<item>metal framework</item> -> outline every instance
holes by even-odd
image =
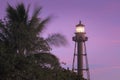
[[[72,70],[73,72],[77,72],[78,77],[77,80],[90,80],[89,64],[88,63],[87,53],[85,41],[87,41],[87,37],[84,38],[86,39],[81,38],[77,39],[76,37],[77,36],[73,37],[73,41],[75,41],[74,53],[73,57]],[[77,62],[77,67],[75,67],[75,62]],[[76,59],[77,56],[77,61],[75,61]]]

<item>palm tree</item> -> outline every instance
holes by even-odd
[[[57,33],[55,34],[50,35],[47,39],[45,39],[40,35],[45,28],[47,23],[49,22],[50,18],[50,17],[45,18],[47,19],[42,19],[38,17],[39,14],[41,10],[41,8],[36,8],[34,11],[32,16],[30,18],[29,13],[29,5],[27,9],[25,7],[23,3],[20,3],[22,4],[18,4],[16,7],[12,7],[12,6],[8,4],[7,11],[6,9],[7,13],[6,19],[5,22],[4,20],[5,24],[4,26],[1,26],[1,30],[2,30],[0,34],[1,35],[1,38],[0,39],[4,41],[4,40],[8,40],[6,41],[11,44],[9,45],[13,47],[13,49],[17,52],[15,53],[23,54],[36,53],[36,52],[38,53],[46,51],[50,51],[50,45],[53,45],[58,46],[62,44],[62,45],[66,44],[67,41],[66,40],[64,36],[60,34]],[[3,35],[5,38],[2,37]]]
[[[50,18],[50,17],[45,18],[47,19],[42,19],[38,17],[41,10],[41,8],[36,8],[34,11],[32,16],[30,18],[29,13],[29,5],[27,9],[26,9],[23,3],[19,4],[15,7],[13,7],[10,5],[9,4],[6,10],[7,11],[7,15],[3,22],[1,19],[0,24],[0,44],[6,45],[5,46],[6,49],[8,47],[9,50],[6,51],[16,53],[24,55],[27,54],[27,55],[34,54],[38,56],[40,56],[41,59],[39,60],[37,58],[37,60],[40,64],[44,64],[42,62],[49,64],[51,64],[52,67],[56,65],[59,66],[59,61],[56,57],[51,54],[47,54],[48,52],[50,53],[51,47],[52,45],[57,46],[66,45],[67,42],[64,36],[58,33],[52,34],[47,37],[49,38],[43,38],[41,35],[41,34],[45,28],[47,23],[49,22]],[[46,62],[42,61],[41,62],[42,57]],[[48,57],[50,58],[44,58],[44,56]],[[37,54],[37,53],[41,53],[41,54]],[[42,54],[43,52],[45,54]],[[54,64],[53,62],[54,60]],[[3,50],[0,50],[1,51]]]
[[[6,11],[7,11],[7,15],[6,15],[6,18],[4,20],[0,20],[0,55],[2,51],[2,53],[18,53],[19,54],[19,56],[17,55],[17,57],[19,57],[19,59],[11,55],[10,56],[12,56],[12,58],[9,59],[10,62],[10,59],[15,58],[15,60],[13,59],[13,67],[14,67],[14,64],[21,67],[20,68],[22,68],[24,73],[24,69],[23,69],[24,67],[22,68],[22,65],[21,66],[19,65],[19,61],[20,63],[23,64],[23,62],[31,62],[32,61],[31,57],[34,57],[35,58],[35,61],[33,60],[33,62],[37,62],[37,64],[39,64],[40,66],[43,67],[44,69],[49,68],[49,70],[60,67],[59,60],[57,57],[49,53],[49,54],[47,52],[49,52],[50,51],[51,47],[49,46],[54,45],[54,46],[61,46],[61,45],[65,45],[66,44],[66,40],[65,37],[62,35],[57,33],[56,34],[52,34],[48,36],[48,38],[45,39],[45,38],[42,37],[41,34],[43,32],[44,29],[47,29],[45,28],[47,23],[49,22],[50,19],[50,17],[47,17],[46,19],[42,19],[37,16],[38,16],[41,10],[41,8],[37,8],[34,10],[33,15],[31,17],[29,16],[29,5],[27,9],[25,7],[23,3],[19,4],[16,7],[13,7],[11,5],[8,5],[8,7],[7,8]],[[24,57],[25,54],[29,55],[28,54],[30,54],[33,53],[34,54],[34,56],[32,56],[30,55],[26,57],[26,56]],[[27,60],[31,60],[31,61],[26,61],[27,58],[31,58]],[[24,66],[26,67],[26,66],[29,66],[29,65],[27,65],[26,63],[25,64]],[[18,62],[18,64],[17,63],[15,63],[17,59],[18,60],[17,62]],[[21,72],[21,70],[18,70],[18,74],[19,74],[19,71]],[[41,54],[36,54],[36,53],[41,53]],[[30,72],[32,67],[30,68]],[[6,61],[6,59],[5,60],[7,63],[8,61]],[[8,54],[5,54],[5,55],[8,55]],[[20,56],[23,56],[23,57],[20,57]],[[23,62],[21,62],[21,59]],[[34,70],[37,71],[37,69]],[[17,73],[15,73],[16,75]],[[10,68],[11,69],[11,67]]]

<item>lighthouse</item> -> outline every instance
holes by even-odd
[[[90,75],[88,61],[86,48],[86,44],[85,43],[88,39],[88,37],[86,37],[85,26],[85,25],[81,23],[81,22],[80,20],[79,24],[76,25],[76,27],[75,36],[72,38],[75,43],[74,53],[73,58],[72,71],[76,72],[74,71],[76,71],[77,75],[77,80],[90,80]],[[74,66],[76,65],[77,67]],[[76,64],[75,63],[76,61]],[[85,73],[87,74],[84,74]]]

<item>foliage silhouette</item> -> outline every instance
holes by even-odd
[[[29,6],[26,10],[24,4],[23,3],[19,4],[15,7],[15,8],[10,5],[8,5],[6,12],[7,10],[7,16],[3,22],[1,22],[0,30],[1,30],[0,34],[1,36],[0,40],[8,42],[10,46],[11,45],[13,47],[16,52],[16,53],[23,54],[28,54],[36,52],[40,53],[41,52],[46,51],[50,51],[50,45],[61,46],[59,45],[64,45],[68,42],[67,41],[64,36],[58,33],[54,34],[53,34],[46,39],[44,39],[41,35],[42,31],[47,28],[45,28],[47,23],[49,22],[50,18],[51,17],[48,17],[45,19],[38,18],[38,16],[41,10],[41,8],[36,8],[34,11],[32,16],[30,18],[29,15]]]
[[[50,53],[51,45],[58,46],[63,46],[67,44],[67,42],[66,38],[62,35],[58,33],[53,34],[49,35],[46,39],[41,36],[41,34],[45,28],[47,23],[49,22],[51,18],[49,17],[42,19],[38,17],[41,10],[41,8],[36,8],[34,11],[32,16],[29,16],[29,5],[27,9],[26,9],[23,3],[21,3],[14,7],[8,4],[6,11],[7,14],[4,20],[0,20],[0,75],[0,80],[49,80],[67,80],[68,78],[74,78],[75,74],[76,73],[73,73],[68,70],[63,69],[60,65],[59,60],[56,56]],[[66,75],[72,75],[72,77],[71,76],[67,77]]]

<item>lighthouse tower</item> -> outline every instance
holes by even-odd
[[[86,44],[85,43],[88,39],[88,37],[86,37],[85,27],[81,22],[81,20],[77,26],[76,24],[76,28],[75,37],[74,35],[73,40],[75,43],[74,53],[73,58],[72,71],[77,72],[77,80],[90,80],[90,75],[88,61],[86,49]]]

